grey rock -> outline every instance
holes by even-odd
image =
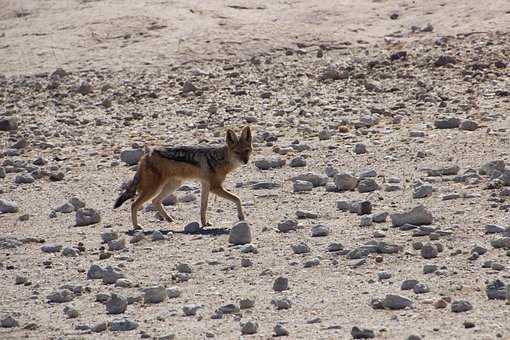
[[[50,244],[46,245],[43,245],[41,248],[42,251],[46,253],[56,253],[61,251],[63,247],[62,245]]]
[[[367,149],[365,144],[361,143],[356,143],[354,147],[354,153],[357,154],[363,154],[367,153]]]
[[[187,234],[195,234],[200,232],[201,231],[201,227],[199,223],[197,222],[191,222],[184,227],[184,233]]]
[[[499,249],[499,248],[510,249],[510,237],[502,237],[500,238],[499,238],[491,240],[491,244],[494,248]]]
[[[273,290],[277,292],[280,292],[288,289],[288,278],[279,276],[281,277],[279,277],[276,278],[273,284]]]
[[[117,280],[121,278],[125,278],[125,275],[117,268],[110,266],[108,266],[103,270],[102,275],[102,279],[104,284],[114,284]]]
[[[323,225],[316,225],[311,228],[311,236],[314,237],[321,237],[328,236],[330,232],[329,228]]]
[[[470,120],[463,120],[460,125],[459,128],[462,130],[471,131],[475,131],[479,126],[477,122]]]
[[[171,288],[167,288],[166,290],[168,298],[177,298],[181,296],[181,291],[177,288],[179,287],[169,287]]]
[[[426,259],[429,259],[437,257],[438,253],[438,249],[433,245],[429,243],[424,245],[423,246],[421,249],[421,256]]]
[[[266,189],[268,190],[281,187],[282,186],[278,183],[273,182],[269,181],[261,181],[254,183],[251,187],[252,190],[257,190]]]
[[[309,260],[306,260],[303,264],[304,268],[309,268],[314,267],[320,265],[320,259],[316,257]]]
[[[289,335],[289,331],[281,324],[280,325],[279,323],[275,325],[273,329],[274,333],[274,336],[277,337],[283,336],[287,336]]]
[[[420,205],[407,212],[390,214],[390,216],[393,226],[397,227],[406,224],[410,224],[418,226],[419,225],[427,225],[432,224],[433,220],[433,215],[422,205]]]
[[[124,249],[126,246],[126,242],[125,238],[121,238],[119,239],[115,239],[108,242],[108,249],[111,251],[118,251]]]
[[[79,93],[83,95],[86,95],[92,92],[92,87],[88,81],[83,79],[81,79],[77,85],[75,89],[77,93]]]
[[[310,247],[304,242],[298,242],[300,243],[292,244],[291,247],[292,249],[295,254],[300,254],[309,253],[310,251]]]
[[[419,186],[414,189],[413,194],[413,198],[417,199],[424,198],[431,196],[433,192],[433,188],[432,185],[427,183]]]
[[[63,248],[61,255],[65,257],[77,257],[79,253],[77,249],[70,247],[67,247]]]
[[[320,131],[318,136],[319,138],[319,140],[327,140],[331,139],[332,134],[330,130],[326,128]]]
[[[255,300],[250,298],[244,298],[239,300],[239,305],[240,309],[246,309],[253,308],[255,305]]]
[[[506,228],[502,226],[493,224],[487,224],[485,228],[485,233],[487,234],[502,233],[506,231]]]
[[[293,183],[293,192],[297,193],[300,192],[305,192],[312,191],[314,186],[313,185],[311,182],[299,180],[295,180]]]
[[[378,223],[382,223],[386,222],[386,220],[389,214],[386,212],[381,212],[379,213],[374,213],[372,216],[372,218],[373,222]]]
[[[80,316],[80,312],[75,308],[73,307],[65,306],[64,309],[64,313],[67,317],[69,319],[74,319]]]
[[[105,331],[108,327],[108,323],[106,322],[100,322],[91,327],[91,331],[95,333],[99,333]]]
[[[366,193],[375,191],[380,189],[379,185],[377,183],[374,179],[370,178],[367,178],[360,180],[357,186],[358,192],[362,193]]]
[[[296,213],[296,217],[299,219],[314,219],[318,217],[318,215],[317,213],[309,212],[310,211],[297,210]]]
[[[102,241],[107,243],[107,242],[118,239],[119,238],[119,234],[117,232],[113,231],[106,231],[101,233],[101,237]]]
[[[158,230],[154,230],[151,235],[151,239],[152,241],[156,241],[165,240],[166,236]]]
[[[451,311],[457,313],[465,312],[471,310],[473,307],[471,303],[465,300],[456,300],[451,303]]]
[[[488,299],[491,300],[495,299],[500,300],[505,300],[507,297],[507,289],[505,285],[501,280],[497,279],[491,281],[487,283],[486,288],[486,294]]]
[[[232,227],[232,228],[229,235],[229,243],[236,245],[241,245],[249,243],[251,243],[252,238],[250,229],[249,224],[243,221],[240,221]]]
[[[59,206],[54,209],[56,212],[63,213],[70,213],[75,211],[75,208],[71,203],[67,202]]]
[[[176,270],[181,273],[192,273],[192,269],[190,265],[186,263],[178,263],[180,264],[176,265]]]
[[[123,317],[125,318],[116,319],[112,320],[111,324],[110,325],[110,330],[115,332],[116,331],[128,331],[133,330],[138,328],[138,323],[128,318]]]
[[[370,329],[366,328],[359,328],[355,326],[351,328],[351,335],[353,338],[354,339],[363,339],[374,338],[375,336],[374,331]]]
[[[281,298],[283,299],[273,299],[271,302],[271,304],[275,306],[277,310],[288,309],[292,308],[291,307],[291,302],[290,300],[286,298]]]
[[[414,293],[419,294],[421,294],[428,293],[430,290],[429,286],[423,283],[417,283],[413,288]]]
[[[296,220],[288,219],[289,220],[285,220],[279,223],[277,227],[279,231],[285,233],[291,231],[295,231],[298,225],[297,221]]]
[[[76,211],[75,221],[75,225],[78,226],[86,226],[98,223],[102,220],[101,219],[99,212],[93,209],[89,208],[81,208]]]
[[[92,264],[87,272],[87,279],[102,279],[103,277],[103,270],[99,265],[93,264]]]
[[[29,184],[34,182],[35,180],[33,176],[29,174],[20,174],[22,175],[17,175],[15,178],[15,183],[20,184]]]
[[[335,184],[338,190],[343,191],[351,191],[355,189],[358,183],[358,179],[350,174],[346,173],[340,173],[336,175],[335,176]]]
[[[254,164],[258,169],[263,170],[268,170],[277,168],[281,168],[285,164],[285,160],[284,160],[280,158],[272,157],[274,158],[261,158],[254,160]]]
[[[352,250],[347,253],[347,258],[350,259],[361,259],[366,257],[371,253],[373,252],[370,248],[362,246],[360,247],[358,247]]]
[[[412,301],[404,297],[397,295],[387,294],[382,303],[383,308],[392,310],[396,310],[403,309],[412,305]]]
[[[384,271],[380,272],[378,272],[377,275],[378,279],[381,280],[386,280],[391,278],[392,276],[392,274],[388,272]]]
[[[426,274],[430,274],[436,272],[438,270],[438,266],[433,264],[425,264],[423,267],[423,273]]]
[[[16,117],[10,117],[6,118],[1,118],[0,121],[0,131],[13,131],[18,129],[19,119]]]
[[[200,307],[201,309],[201,305],[195,304],[187,304],[183,306],[183,312],[185,316],[191,316],[196,315],[197,312]]]
[[[485,163],[480,167],[479,172],[482,175],[489,175],[495,171],[497,171],[501,173],[505,170],[505,162],[502,160],[492,160],[494,161],[489,161]]]
[[[419,282],[418,280],[412,279],[406,279],[408,280],[404,280],[401,285],[401,290],[410,290],[414,288],[414,286],[418,284]]]
[[[318,174],[310,172],[308,172],[291,178],[294,181],[303,181],[312,183],[313,187],[325,186],[328,181],[328,177]]]
[[[131,149],[127,150],[123,150],[120,155],[120,160],[130,166],[138,164],[138,163],[140,159],[143,155],[145,150],[141,149]]]
[[[305,167],[307,163],[306,164],[306,160],[301,156],[299,156],[297,157],[292,159],[289,164],[290,167]]]
[[[10,315],[9,315],[4,318],[0,320],[0,326],[4,328],[11,328],[18,327],[19,325],[18,321],[13,317]]]
[[[338,174],[338,170],[332,166],[331,165],[327,165],[329,166],[326,166],[325,171],[326,176],[330,177],[331,178],[336,177],[334,176]]]
[[[122,279],[118,279],[115,283],[115,287],[124,288],[129,288],[133,286],[132,282],[131,281],[127,279],[121,278]]]
[[[134,234],[132,238],[131,238],[129,242],[132,244],[137,243],[145,239],[146,239],[144,234],[142,233],[144,232],[139,232],[135,234]]]
[[[453,117],[449,117],[451,118],[446,118],[438,119],[434,121],[434,126],[438,129],[450,129],[457,128],[459,127],[461,122],[459,118]]]
[[[243,335],[247,335],[256,334],[258,330],[258,323],[254,321],[244,321],[246,322],[241,322],[241,334]]]
[[[450,176],[457,175],[460,170],[459,166],[455,165],[451,165],[453,166],[446,166],[434,169],[427,169],[427,175],[432,177],[443,176]]]
[[[120,294],[115,293],[111,293],[110,298],[106,301],[105,305],[107,313],[110,314],[120,314],[125,312],[127,308],[128,302],[127,298],[124,296]]]
[[[359,215],[366,215],[371,214],[372,210],[372,205],[370,201],[354,201],[350,202],[349,208],[349,212],[358,214]],[[337,203],[337,208],[338,206],[338,201]]]
[[[360,222],[360,226],[362,227],[371,226],[373,224],[373,220],[371,215],[363,215],[365,216],[361,216]]]
[[[161,286],[152,286],[154,287],[150,287],[143,289],[144,295],[144,303],[147,304],[153,304],[163,302],[167,297],[168,296],[166,288]]]
[[[329,252],[333,252],[340,251],[344,249],[344,247],[341,243],[335,242],[333,242],[328,245],[327,250]]]
[[[47,297],[47,298],[49,302],[58,303],[62,303],[71,301],[75,298],[75,294],[70,290],[66,289],[60,289],[50,293]]]
[[[240,309],[240,308],[237,304],[231,303],[227,304],[219,307],[218,311],[219,310],[222,314],[230,314],[239,313]]]

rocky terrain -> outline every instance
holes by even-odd
[[[263,53],[160,67],[151,64],[128,68],[59,66],[43,72],[8,71],[0,80],[0,339],[71,339],[199,339],[270,338],[278,336],[294,339],[368,338],[387,339],[509,339],[510,263],[510,34],[499,30],[442,35],[431,24],[412,28],[420,39],[387,38],[383,43],[344,45],[328,43],[289,45]],[[210,198],[209,219],[214,226],[198,230],[200,189],[196,183],[187,183],[164,202],[175,223],[162,222],[149,203],[139,215],[144,232],[131,230],[128,204],[115,211],[111,209],[123,183],[131,178],[143,149],[160,145],[223,143],[226,128],[240,129],[249,124],[254,132],[254,152],[251,162],[230,175],[225,185],[242,198],[247,221],[238,223],[234,204],[219,198]]]

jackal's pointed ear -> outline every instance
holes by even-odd
[[[234,131],[230,129],[228,129],[226,133],[226,142],[229,147],[233,147],[238,144],[238,138]]]
[[[243,128],[240,139],[246,141],[246,142],[251,144],[252,140],[252,137],[251,130],[250,126],[247,126]]]

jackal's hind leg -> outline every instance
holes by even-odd
[[[159,213],[165,220],[169,222],[173,222],[174,218],[170,215],[167,212],[162,205],[162,201],[169,195],[173,192],[181,185],[180,181],[173,179],[169,179],[163,187],[160,192],[152,201],[152,203],[155,207]]]

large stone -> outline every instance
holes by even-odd
[[[138,323],[127,318],[123,318],[119,319],[115,319],[111,322],[110,326],[110,330],[113,331],[129,331],[138,328]]]
[[[18,118],[14,117],[10,117],[8,118],[4,118],[0,119],[0,131],[10,131],[17,130],[18,126]]]
[[[105,304],[107,313],[110,314],[120,314],[125,312],[127,308],[128,302],[127,298],[124,296],[120,294],[115,293],[111,293],[110,296],[111,297],[107,300]]]
[[[382,306],[387,309],[396,310],[403,309],[412,305],[412,301],[404,297],[396,295],[388,294],[382,302]]]
[[[140,159],[144,153],[144,149],[131,149],[127,150],[123,150],[120,155],[120,160],[130,166],[138,164],[138,163]]]
[[[7,213],[15,213],[19,211],[17,204],[11,201],[9,201],[4,199],[0,199],[0,214]]]
[[[355,177],[347,173],[340,173],[335,175],[335,182],[336,188],[340,191],[351,191],[355,189],[358,183],[358,179]]]
[[[144,294],[144,303],[147,304],[159,303],[164,301],[167,297],[167,291],[165,287],[159,286],[153,286],[155,287],[150,287],[146,288],[143,290]]]
[[[75,221],[75,225],[78,226],[86,226],[98,223],[102,220],[101,219],[99,212],[93,209],[89,208],[81,208],[76,211]]]
[[[433,215],[422,205],[420,205],[407,212],[390,214],[390,216],[393,226],[397,227],[401,226],[405,224],[409,224],[418,226],[419,225],[427,225],[432,224],[433,220]]]
[[[232,227],[229,237],[229,243],[236,245],[241,245],[249,243],[251,243],[252,238],[250,228],[247,222],[243,221],[240,221]]]
[[[60,303],[68,302],[73,300],[75,296],[75,294],[71,291],[67,289],[61,289],[53,292],[48,295],[47,298],[49,302]]]

